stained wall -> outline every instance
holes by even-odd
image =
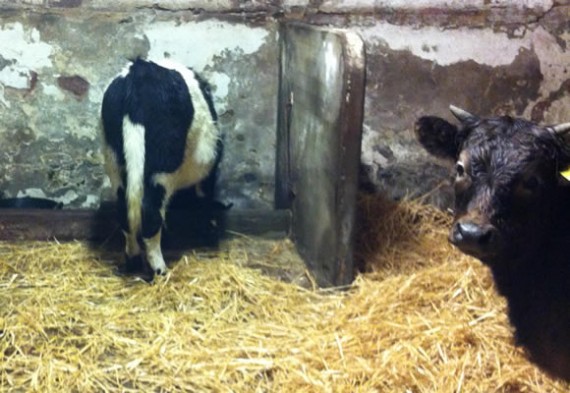
[[[362,181],[369,188],[398,198],[428,193],[431,201],[445,207],[450,204],[449,165],[427,156],[413,138],[413,122],[419,115],[432,114],[449,118],[447,107],[451,103],[480,114],[511,114],[549,123],[570,121],[569,75],[570,5],[568,1],[538,0],[513,1],[499,0],[422,0],[418,1],[392,0],[277,0],[268,2],[228,0],[213,1],[87,0],[2,0],[0,6],[0,190],[6,196],[29,195],[47,197],[63,201],[70,207],[95,207],[108,196],[108,182],[103,175],[99,147],[99,107],[106,84],[124,67],[127,57],[176,58],[204,75],[212,83],[227,150],[221,167],[220,198],[243,208],[271,208],[273,204],[278,75],[278,24],[289,19],[352,29],[364,39],[367,55],[367,83],[362,154]]]

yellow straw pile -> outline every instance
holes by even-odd
[[[173,265],[169,275],[150,285],[138,279],[115,276],[113,269],[120,256],[101,252],[83,243],[0,243],[0,391],[77,392],[447,392],[563,392],[570,386],[551,379],[529,363],[520,349],[514,347],[505,312],[505,301],[495,294],[491,278],[483,265],[450,249],[445,238],[450,217],[432,208],[411,202],[394,205],[376,197],[361,198],[362,229],[358,243],[359,258],[366,258],[366,270],[349,289],[337,290],[316,290],[292,254],[290,242],[247,239],[230,240],[221,250],[189,252]],[[306,283],[308,289],[275,277]],[[279,266],[280,273],[271,272],[271,266]]]

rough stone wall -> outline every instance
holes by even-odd
[[[169,0],[0,0],[0,188],[6,195],[37,194],[63,200],[71,206],[93,207],[99,203],[101,187],[105,185],[98,148],[98,111],[105,85],[123,68],[126,58],[138,55],[154,57],[170,56],[195,68],[212,82],[227,146],[220,182],[222,198],[243,207],[271,207],[273,202],[278,58],[278,22],[291,19],[353,29],[363,37],[367,52],[367,84],[362,159],[365,180],[378,190],[396,197],[421,195],[436,189],[429,198],[444,207],[450,203],[447,165],[426,155],[413,138],[413,124],[418,115],[433,114],[449,118],[447,107],[451,103],[480,114],[511,114],[549,123],[570,121],[568,65],[570,61],[570,1],[542,0],[417,0],[275,0],[267,2],[236,0],[193,1]]]
[[[100,146],[99,111],[104,91],[109,82],[127,65],[127,59],[139,56],[152,59],[171,57],[198,71],[211,82],[227,148],[221,167],[221,199],[242,208],[253,207],[271,208],[273,203],[278,63],[277,24],[273,19],[260,23],[248,19],[236,21],[229,18],[201,18],[188,11],[170,12],[152,9],[105,12],[88,8],[18,7],[11,11],[3,11],[0,26],[0,167],[0,190],[7,196],[47,196],[73,207],[96,207],[102,198],[111,197],[101,190],[109,190],[108,180],[103,174]]]
[[[367,70],[367,89],[362,158],[365,180],[378,189],[396,197],[427,195],[429,201],[445,207],[452,203],[451,173],[448,164],[428,156],[418,146],[413,134],[413,123],[420,115],[431,114],[454,120],[448,110],[449,104],[454,104],[474,113],[485,115],[502,114],[521,116],[544,123],[566,122],[570,120],[570,53],[567,48],[570,37],[570,7],[567,2],[539,1],[514,2],[500,1],[469,2],[470,7],[461,6],[464,2],[450,2],[454,9],[431,8],[418,10],[400,9],[380,17],[376,15],[363,15],[346,21],[345,25],[358,31],[366,42],[368,59]]]

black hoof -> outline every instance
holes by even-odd
[[[155,272],[156,275],[162,276],[166,275],[167,271],[162,269],[157,269]]]

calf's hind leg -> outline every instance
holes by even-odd
[[[125,238],[125,261],[124,272],[131,273],[143,271],[143,261],[140,246],[137,239],[137,233],[130,230],[128,222],[128,210],[124,188],[121,185],[117,190],[117,211],[120,225]]]
[[[145,186],[142,209],[142,236],[148,263],[155,274],[162,275],[168,271],[161,251],[161,233],[164,220],[164,212],[166,204],[166,193],[164,188],[159,185],[154,184]]]
[[[120,266],[119,270],[126,273],[131,273],[143,271],[143,261],[140,246],[137,239],[137,235],[138,227],[134,232],[130,230],[128,220],[128,208],[125,191],[124,179],[120,173],[124,173],[124,167],[120,167],[117,162],[116,155],[110,146],[106,145],[103,150],[105,159],[105,171],[110,180],[112,188],[115,194],[117,203],[117,211],[118,221],[125,238],[125,264]]]

